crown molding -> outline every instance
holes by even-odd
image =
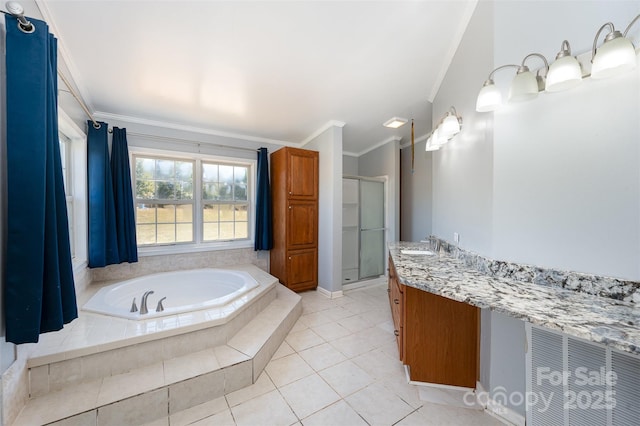
[[[342,128],[347,124],[341,121],[335,120],[331,120],[326,123],[321,127],[306,138],[298,145],[303,146],[305,145],[327,130],[332,127],[337,127]]]
[[[190,132],[198,134],[210,135],[224,137],[241,140],[285,146],[291,146],[298,147],[298,143],[242,134],[220,131],[212,129],[174,123],[170,123],[136,117],[96,111],[94,114],[95,117],[103,120],[114,120],[130,123],[181,131]]]
[[[402,137],[398,136],[393,136],[380,142],[379,143],[367,148],[364,150],[358,153],[349,152],[343,151],[343,155],[346,155],[355,157],[359,157],[363,155],[389,143],[402,141]]]
[[[415,139],[414,140],[415,145],[416,144],[426,140],[428,139],[429,133],[426,134],[421,136]],[[411,142],[409,141],[405,143],[400,145],[400,149],[403,149],[410,146],[411,144]]]

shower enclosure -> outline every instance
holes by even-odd
[[[385,241],[386,237],[385,214],[385,183],[383,179],[356,177],[344,177],[343,182],[343,266],[342,283],[347,284],[369,278],[377,277],[384,274],[385,262]]]

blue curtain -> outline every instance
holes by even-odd
[[[135,219],[128,148],[126,134],[126,129],[122,129],[113,127],[111,158],[111,168],[113,192],[116,217],[116,225],[119,262],[130,262],[138,262]]]
[[[36,31],[28,35],[19,30],[15,17],[5,16],[6,32],[7,176],[7,240],[4,306],[7,341],[18,344],[38,341],[40,333],[58,330],[77,317],[77,309],[68,231],[68,221],[59,146],[57,107],[57,40],[51,35],[45,22],[31,19]]]
[[[259,148],[257,158],[257,182],[256,217],[255,231],[256,233],[254,247],[254,251],[263,250],[269,250],[273,247],[272,236],[272,219],[271,196],[269,179],[268,156],[267,148]]]
[[[95,127],[92,121],[87,121],[88,131],[87,143],[88,201],[88,258],[89,267],[93,268],[120,263],[116,231],[116,218],[108,144],[108,124],[99,121],[99,128]]]

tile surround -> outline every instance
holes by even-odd
[[[291,425],[295,424],[349,426],[372,424],[446,424],[430,422],[430,419],[464,420],[464,424],[493,425],[500,423],[481,411],[455,407],[451,408],[412,400],[411,390],[418,394],[414,386],[406,384],[404,373],[393,342],[389,343],[391,332],[383,327],[384,321],[378,321],[380,306],[387,304],[386,284],[374,288],[360,289],[347,292],[341,303],[360,304],[360,299],[366,307],[353,309],[359,314],[323,323],[343,326],[338,322],[353,317],[368,317],[368,322],[363,318],[359,318],[357,330],[348,332],[367,343],[367,351],[353,356],[345,355],[318,333],[322,343],[297,351],[286,341],[273,350],[273,357],[255,384],[220,397],[211,396],[201,404],[178,411],[180,400],[175,398],[172,412],[159,419],[144,418],[145,408],[165,399],[165,394],[153,394],[129,408],[122,405],[119,417],[105,408],[97,417],[110,421],[119,421],[123,424],[184,425]],[[334,304],[325,305],[313,292],[303,293],[303,307],[310,305],[309,311],[318,312],[338,306]],[[219,362],[242,363],[243,358],[226,346],[215,354]],[[92,411],[65,420],[61,425],[69,426],[93,424],[90,416]],[[206,387],[197,391],[175,393],[185,401],[198,402],[192,395],[211,390]],[[289,335],[311,329],[298,320]],[[291,367],[297,373],[288,377],[282,370]],[[342,387],[357,382],[357,389],[353,390]],[[166,396],[171,408],[171,387]],[[313,393],[314,398],[301,398],[304,394]],[[195,358],[207,359],[206,354],[197,354]],[[161,404],[154,409],[162,411]]]
[[[194,425],[291,425],[354,426],[372,424],[390,425],[395,424],[454,424],[450,423],[428,423],[428,418],[420,411],[425,404],[429,405],[431,418],[460,418],[466,421],[460,425],[496,425],[500,423],[482,411],[456,407],[442,407],[443,415],[439,417],[439,408],[419,400],[417,387],[407,384],[403,366],[397,358],[395,342],[389,342],[385,334],[392,335],[371,315],[372,321],[358,331],[373,329],[359,335],[367,340],[376,348],[349,359],[327,342],[296,352],[286,340],[277,350],[256,384],[225,396],[229,409],[208,414],[205,410],[198,410],[200,416],[209,415],[197,421]],[[385,284],[372,288],[346,292],[345,299],[352,303],[360,303],[360,299],[367,299],[368,312],[378,309],[372,299],[379,299],[380,305],[388,303]],[[326,305],[318,311],[319,304],[314,292],[303,293],[303,307],[308,312],[320,312],[331,307]],[[289,336],[307,329],[301,317],[292,329]],[[294,378],[285,376],[288,368],[296,373]],[[358,388],[345,390],[347,385]],[[340,389],[348,396],[342,397]],[[325,324],[338,323],[332,320]]]

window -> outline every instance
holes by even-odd
[[[194,242],[193,217],[194,205],[193,188],[194,162],[159,158],[142,158],[138,157],[135,161],[136,215],[137,245],[148,245],[187,242]]]
[[[253,163],[247,161],[239,162],[222,161],[208,157],[180,158],[172,158],[153,154],[134,153],[132,162],[135,166],[135,191],[137,239],[139,247],[150,247],[177,244],[208,247],[214,246],[218,243],[240,242],[249,243],[251,238],[251,210],[250,195],[253,167]]]
[[[71,140],[63,134],[59,132],[59,141],[62,170],[63,181],[66,200],[66,204],[68,220],[70,248],[72,259],[75,259],[75,244],[74,221],[74,203],[72,179],[72,173]]]
[[[248,167],[203,162],[202,166],[203,232],[203,241],[230,240],[248,238],[248,212],[247,183]]]

